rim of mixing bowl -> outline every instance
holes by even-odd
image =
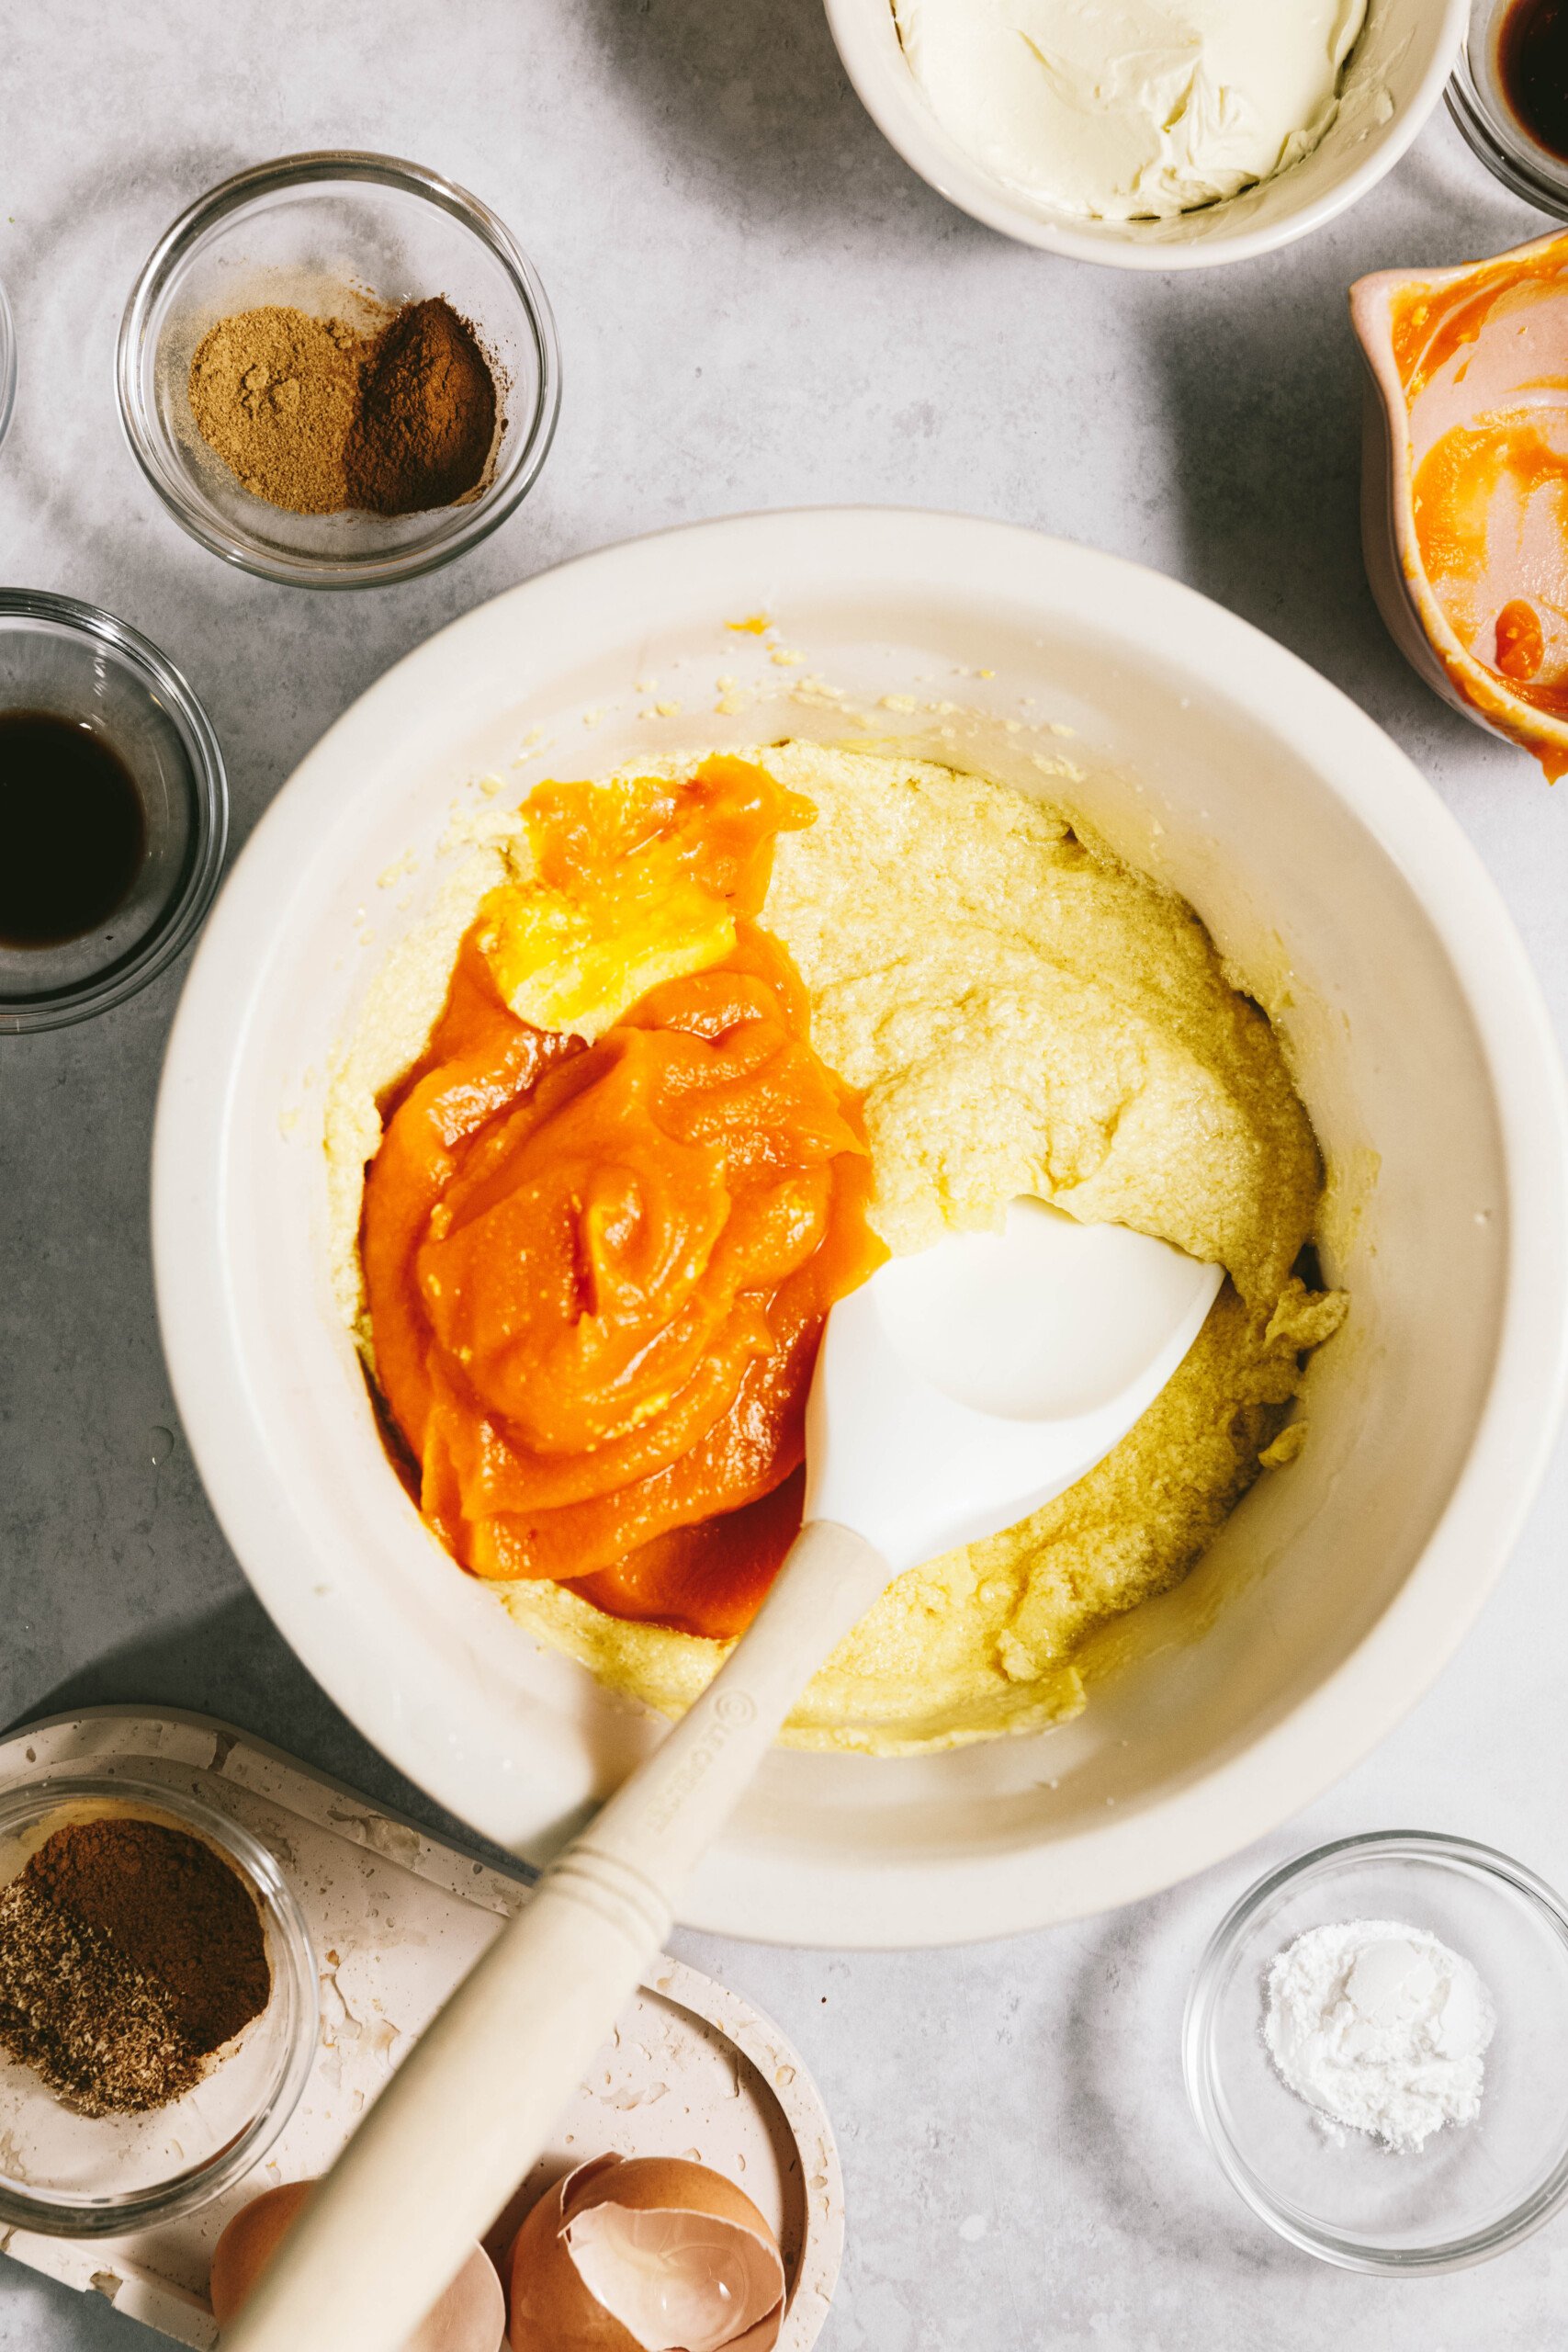
[[[1472,9],[1470,28],[1445,93],[1448,110],[1472,151],[1509,191],[1557,220],[1568,220],[1568,166],[1535,141],[1504,101],[1493,66],[1496,40],[1509,0],[1481,0]]]
[[[273,1984],[268,2006],[282,2003],[282,2059],[248,2124],[207,2158],[147,2188],[93,2196],[50,2190],[0,2175],[0,2224],[58,2238],[88,2239],[117,2237],[185,2214],[209,2201],[253,2169],[277,2140],[298,2105],[319,2048],[318,1974],[314,1949],[303,1910],[272,1853],[246,1827],[179,1788],[126,1778],[53,1771],[14,1786],[0,1795],[0,1835],[56,1807],[84,1800],[166,1815],[203,1838],[237,1865],[257,1898],[267,1934]]]
[[[168,966],[189,943],[208,911],[217,888],[227,842],[229,808],[227,780],[220,747],[206,711],[181,673],[150,639],[111,613],[72,598],[48,592],[0,588],[0,637],[10,619],[41,620],[110,650],[163,705],[180,733],[189,762],[193,790],[192,851],[185,880],[143,942],[125,961],[51,995],[17,1000],[0,995],[0,1035],[15,1035],[66,1026],[96,1015],[133,996]]]
[[[1224,2120],[1213,2038],[1222,1981],[1234,1951],[1260,1911],[1286,1888],[1329,1866],[1354,1858],[1421,1862],[1459,1869],[1483,1880],[1496,1881],[1525,1900],[1562,1945],[1568,1963],[1568,1906],[1551,1886],[1525,1865],[1490,1846],[1455,1836],[1415,1830],[1391,1830],[1352,1835],[1313,1849],[1271,1871],[1249,1886],[1220,1921],[1201,1956],[1190,1990],[1182,2025],[1182,2064],[1189,2100],[1204,2141],[1231,2185],[1255,2213],[1292,2245],[1337,2267],[1373,2275],[1414,2277],[1456,2271],[1488,2260],[1531,2235],[1568,2202],[1568,2153],[1510,2211],[1487,2227],[1425,2247],[1377,2248],[1310,2222],[1292,2201],[1276,2198],[1237,2150]]]
[[[553,314],[539,275],[498,216],[471,191],[412,161],[367,150],[299,153],[236,174],[196,200],[162,235],[132,288],[121,322],[116,351],[117,399],[122,427],[136,463],[172,515],[191,537],[226,562],[274,582],[322,589],[353,589],[403,582],[440,567],[484,540],[514,512],[538,478],[553,440],[560,402],[560,362]],[[429,534],[385,554],[348,559],[284,554],[217,520],[189,496],[183,472],[166,460],[164,437],[150,424],[141,395],[143,358],[154,307],[192,248],[209,231],[258,199],[287,189],[335,181],[398,189],[437,206],[483,243],[507,277],[529,326],[537,368],[537,393],[503,466],[504,477],[468,504],[434,511],[445,517]]]
[[[1497,1577],[1546,1466],[1568,1377],[1568,1097],[1540,987],[1485,868],[1449,808],[1373,720],[1296,656],[1192,590],[1123,560],[994,520],[864,506],[788,510],[682,526],[566,562],[468,613],[408,655],[338,720],[274,800],[236,867],[186,983],[160,1089],[153,1155],[154,1261],[163,1340],[193,1456],[250,1579],[287,1638],[372,1740],[457,1816],[541,1864],[596,1788],[614,1779],[626,1723],[580,1666],[543,1648],[447,1563],[389,1473],[317,1259],[324,1160],[279,1116],[279,1076],[320,1067],[370,965],[335,960],[358,933],[353,911],[389,861],[446,830],[453,786],[517,748],[520,729],[612,699],[634,760],[674,740],[634,689],[649,639],[695,684],[733,647],[725,619],[769,609],[815,669],[871,701],[945,664],[1008,660],[1002,682],[976,691],[996,719],[1015,689],[1086,697],[1092,742],[1165,779],[1179,716],[1194,769],[1179,797],[1187,823],[1215,745],[1240,768],[1278,752],[1368,883],[1370,914],[1417,937],[1445,1027],[1466,1038],[1462,1094],[1484,1137],[1483,1196],[1497,1213],[1476,1227],[1469,1185],[1450,1195],[1488,1301],[1468,1397],[1393,1576],[1369,1559],[1376,1602],[1348,1634],[1300,1588],[1312,1671],[1274,1664],[1222,1745],[1195,1713],[1168,1750],[1129,1761],[1131,1801],[1075,1810],[1040,1784],[1048,1733],[880,1767],[852,1758],[780,1754],[682,1901],[685,1925],[764,1941],[885,1948],[971,1940],[1114,1908],[1269,1837],[1385,1737],[1454,1653]],[[685,750],[734,748],[742,725],[689,702],[676,729]],[[1145,696],[1137,731],[1122,735],[1113,676]],[[306,1492],[295,1440],[338,1458]],[[1416,1106],[1422,1133],[1449,1097],[1434,1072]],[[831,735],[843,719],[804,711],[784,731]],[[1118,1748],[1090,1785],[1099,1796],[1122,1788]],[[298,1433],[290,1420],[306,1388],[321,1411]],[[1148,1686],[1180,1694],[1187,1663]]]

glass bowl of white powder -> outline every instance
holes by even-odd
[[[1520,2241],[1568,2201],[1568,1912],[1551,1888],[1507,1856],[1462,1839],[1401,1830],[1341,1840],[1304,1855],[1259,1880],[1222,1920],[1195,1975],[1184,2024],[1184,2065],[1190,2097],[1202,2132],[1232,2184],[1256,2212],[1290,2242],[1341,2267],[1390,2274],[1427,2274],[1469,2267]]]

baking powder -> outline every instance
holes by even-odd
[[[1472,1965],[1425,1930],[1384,1919],[1331,1923],[1304,1932],[1273,1960],[1268,1971],[1264,2039],[1283,2082],[1314,2109],[1326,2135],[1342,2145],[1351,2129],[1371,2134],[1395,2152],[1414,2151],[1446,2122],[1470,2123],[1481,2111],[1484,2053],[1495,2027],[1494,2006]]]

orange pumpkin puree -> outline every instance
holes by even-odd
[[[715,758],[682,782],[543,786],[525,805],[535,876],[492,894],[462,943],[445,1008],[420,1062],[383,1106],[384,1137],[367,1170],[360,1245],[380,1391],[416,1465],[421,1511],[459,1562],[480,1577],[566,1581],[605,1611],[722,1638],[749,1623],[800,1522],[805,1400],[827,1311],[886,1254],[864,1222],[871,1174],[858,1102],[812,1050],[807,994],[784,949],[758,924],[777,831],[811,821],[811,807],[747,763]],[[512,1008],[543,992],[593,999],[592,1037],[533,1023]],[[609,946],[620,936],[631,983],[661,963],[675,969],[598,1026],[615,989]],[[702,941],[720,960],[683,970]]]
[[[1409,410],[1447,374],[1451,421],[1430,439],[1416,467],[1412,487],[1416,538],[1422,569],[1449,624],[1473,662],[1495,676],[1508,696],[1559,719],[1568,716],[1568,679],[1562,665],[1568,591],[1568,453],[1562,442],[1561,394],[1568,388],[1560,323],[1542,339],[1538,311],[1550,300],[1555,321],[1568,294],[1568,238],[1559,237],[1477,268],[1447,287],[1415,286],[1395,296],[1391,317],[1393,353]],[[1481,691],[1439,642],[1436,648],[1460,695],[1507,728],[1536,756],[1553,781],[1565,766],[1562,752]],[[1504,346],[1517,354],[1510,382],[1500,386],[1488,363]],[[1484,397],[1470,392],[1478,369],[1490,387]]]

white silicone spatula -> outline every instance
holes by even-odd
[[[927,1558],[1012,1524],[1065,1490],[1105,1455],[1158,1395],[1195,1340],[1224,1276],[1165,1244],[1117,1227],[1085,1226],[1037,1203],[1016,1202],[1001,1233],[953,1236],[921,1255],[892,1261],[832,1311],[808,1405],[806,1522],[761,1612],[707,1690],[542,1877],[529,1903],[481,1959],[383,2092],[225,2341],[225,2352],[395,2352],[545,2145],[551,2127],[668,1931],[684,1883],[728,1819],[810,1675],[897,1574]]]

